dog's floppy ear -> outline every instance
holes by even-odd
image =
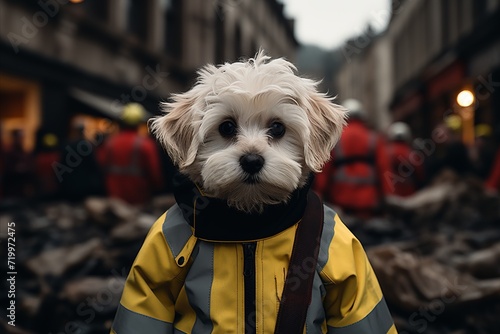
[[[190,165],[194,162],[199,144],[196,134],[194,105],[196,100],[195,97],[187,93],[174,95],[171,102],[162,103],[161,107],[165,115],[154,118],[150,124],[152,133],[156,136],[158,140],[166,150],[175,165],[177,165],[181,170]]]
[[[332,150],[339,139],[346,122],[346,109],[339,105],[333,104],[333,98],[329,98],[324,94],[315,92],[306,97],[306,109],[308,109],[308,114],[310,125],[310,134],[309,139],[305,144],[305,162],[310,169],[315,172],[320,172],[323,166],[330,158]]]

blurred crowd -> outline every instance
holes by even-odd
[[[474,178],[493,192],[500,190],[500,150],[496,150],[491,128],[484,124],[477,125],[475,131],[476,137],[473,145],[468,146],[462,141],[460,128],[455,115],[449,118],[432,132],[432,139],[413,138],[410,128],[406,123],[396,122],[390,125],[386,133],[379,133],[370,128],[363,105],[358,100],[350,99],[342,103],[348,110],[348,124],[332,153],[332,158],[315,180],[314,189],[323,197],[324,201],[336,207],[338,211],[360,218],[370,218],[383,215],[386,208],[385,204],[389,197],[409,197],[419,190],[431,184],[436,177],[446,170],[454,173],[461,178]]]
[[[449,169],[459,176],[476,178],[492,191],[500,191],[500,151],[495,146],[491,128],[485,124],[476,125],[474,145],[465,145],[452,117],[433,131],[432,139],[413,138],[409,126],[400,122],[393,123],[384,134],[370,128],[362,105],[359,101],[350,99],[342,103],[349,111],[349,119],[340,141],[333,151],[331,160],[315,178],[314,189],[329,203],[342,212],[363,218],[368,218],[384,214],[384,202],[390,196],[408,197],[429,184],[442,170]],[[112,134],[96,133],[91,141],[83,124],[76,123],[71,126],[67,139],[63,141],[52,133],[40,131],[34,152],[27,152],[23,147],[23,131],[19,129],[12,131],[9,146],[2,145],[0,165],[0,199],[27,199],[44,200],[63,199],[78,202],[90,196],[106,196],[121,199],[133,205],[145,205],[155,194],[172,192],[171,181],[176,169],[160,146],[147,134],[140,133],[139,128],[145,124],[145,111],[140,104],[130,103],[123,108],[118,131]]]
[[[145,123],[145,109],[139,103],[130,103],[124,107],[119,122],[119,130],[115,133],[95,133],[90,139],[84,123],[74,122],[69,130],[68,137],[64,142],[54,134],[42,131],[38,133],[34,152],[28,152],[23,147],[23,130],[17,129],[11,132],[10,145],[2,148],[0,167],[0,199],[7,200],[53,200],[62,199],[76,202],[91,196],[107,196],[121,199],[133,205],[141,205],[147,203],[155,194],[171,192],[171,176],[174,172],[174,168],[167,156],[152,138],[139,130]]]
[[[340,141],[332,152],[332,159],[314,179],[314,189],[337,211],[366,248],[400,333],[421,333],[421,326],[413,322],[414,315],[423,310],[433,310],[438,300],[443,306],[428,325],[427,333],[494,333],[499,326],[500,294],[500,272],[498,267],[500,232],[498,228],[500,197],[487,194],[483,188],[498,189],[499,158],[487,127],[477,127],[475,146],[463,145],[460,131],[452,122],[440,126],[429,139],[414,139],[407,124],[394,122],[385,133],[375,132],[369,125],[362,104],[352,100],[341,103],[349,109],[349,119]],[[125,278],[152,224],[173,202],[172,196],[160,196],[172,192],[172,179],[175,169],[163,150],[144,128],[147,115],[140,104],[125,105],[118,127],[110,125],[95,133],[88,123],[72,122],[65,140],[49,132],[40,132],[33,154],[23,148],[23,133],[20,129],[10,133],[9,145],[2,151],[1,176],[0,221],[14,221],[19,228],[16,235],[23,243],[16,255],[18,266],[18,333],[62,333],[71,325],[81,333],[108,333],[120,299]],[[0,319],[0,327],[12,328]],[[6,294],[0,297],[0,302],[7,302]]]

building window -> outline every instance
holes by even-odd
[[[127,33],[135,36],[143,41],[146,40],[148,31],[147,27],[148,21],[148,15],[149,1],[139,0],[127,0]]]

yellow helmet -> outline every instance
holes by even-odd
[[[487,124],[481,123],[482,124],[477,124],[475,127],[475,136],[478,137],[490,137],[492,134],[492,130],[491,126]]]
[[[48,133],[43,136],[42,141],[44,147],[51,148],[55,147],[58,143],[58,139],[56,135],[52,133]]]
[[[445,125],[446,123],[447,127],[453,131],[458,131],[461,129],[462,125],[462,120],[460,116],[454,114],[449,116],[445,118]]]
[[[141,104],[137,103],[128,103],[128,104],[124,106],[121,117],[122,121],[126,124],[131,126],[135,126],[138,125],[144,121],[144,118],[146,113],[144,108]]]

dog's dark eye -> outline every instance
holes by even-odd
[[[233,121],[229,120],[225,121],[219,125],[219,133],[224,137],[228,138],[232,137],[236,135],[237,129],[236,125]]]
[[[285,132],[285,127],[282,123],[278,122],[273,122],[270,127],[269,132],[270,135],[274,138],[280,138],[284,136]]]

